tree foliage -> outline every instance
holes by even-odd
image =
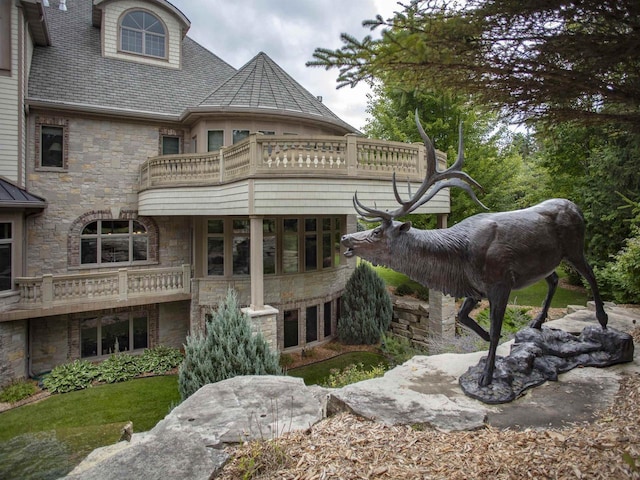
[[[410,91],[417,86],[426,86],[431,89],[472,94],[482,103],[518,119],[575,120],[588,123],[616,121],[640,128],[640,3],[636,0],[468,0],[464,2],[435,0],[413,0],[387,20],[380,17],[362,22],[365,27],[382,30],[380,38],[366,37],[360,40],[344,32],[341,37],[344,46],[338,49],[317,48],[307,65],[339,69],[338,87],[382,79]]]
[[[345,286],[345,291],[342,298],[342,312],[337,331],[340,341],[349,344],[374,344],[379,341],[383,333],[387,331],[391,322],[393,309],[391,300],[384,282],[367,262],[360,262]]]
[[[278,360],[278,353],[271,351],[269,345],[260,333],[253,334],[248,316],[238,308],[236,292],[229,288],[226,298],[211,315],[207,321],[205,331],[188,336],[185,348],[185,358],[179,369],[179,390],[183,401],[204,385],[241,375],[258,375],[281,374],[281,369]]]
[[[484,193],[478,192],[482,202],[493,211],[510,210],[519,206],[528,206],[529,190],[523,167],[523,158],[517,148],[510,147],[512,134],[493,114],[479,108],[466,96],[417,89],[407,92],[382,82],[374,89],[374,93],[370,98],[367,111],[371,115],[364,130],[367,135],[388,140],[411,142],[423,142],[416,127],[414,113],[418,111],[424,129],[436,148],[447,153],[448,164],[452,164],[458,155],[459,125],[463,123],[464,154],[465,160],[464,171],[470,174],[484,189]],[[458,189],[451,189],[452,201],[449,223],[454,223],[483,210],[464,192]],[[412,214],[411,221],[419,228],[433,228],[434,224]]]

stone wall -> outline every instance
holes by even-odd
[[[434,291],[430,291],[430,303],[410,297],[392,297],[393,305],[393,316],[390,328],[393,334],[409,339],[413,345],[419,348],[428,348],[428,338],[441,338],[455,335],[455,302],[453,298]]]
[[[4,386],[16,378],[22,378],[27,376],[27,321],[0,322],[0,387]]]

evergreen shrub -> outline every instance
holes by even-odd
[[[347,344],[374,344],[379,342],[382,334],[387,331],[391,322],[393,309],[391,299],[386,289],[385,283],[367,262],[360,262],[347,282],[342,299],[342,312],[337,331],[340,341]]]
[[[185,358],[179,369],[179,390],[183,401],[204,385],[241,375],[275,375],[282,374],[277,351],[273,353],[261,333],[253,334],[248,316],[242,312],[238,306],[236,292],[230,288],[225,300],[219,304],[218,308],[212,311],[211,316],[206,322],[205,332],[198,332],[187,337],[185,348]]]

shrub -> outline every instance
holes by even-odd
[[[159,345],[153,348],[145,350],[138,358],[140,363],[141,371],[156,374],[163,374],[179,366],[183,360],[184,357],[179,349],[161,345]]]
[[[414,293],[414,289],[410,284],[406,283],[403,283],[397,286],[394,292],[394,293],[399,296],[411,295]]]
[[[37,388],[33,381],[31,381],[24,379],[19,379],[14,381],[0,390],[0,402],[14,403],[29,397],[37,392]]]
[[[86,388],[91,385],[91,382],[100,374],[97,366],[85,360],[75,360],[73,362],[57,366],[44,378],[43,383],[44,387],[52,393],[63,393]]]
[[[604,298],[610,298],[619,303],[640,303],[640,227],[634,230],[635,235],[627,239],[622,250],[613,257],[611,262],[606,264],[604,268],[597,271],[599,282]]]
[[[417,298],[423,301],[428,301],[429,299],[429,291],[428,287],[420,286],[416,289],[415,293]]]
[[[281,374],[277,352],[272,352],[261,334],[253,335],[248,317],[238,308],[236,293],[230,288],[225,299],[212,313],[210,318],[206,323],[205,331],[188,336],[185,348],[185,358],[179,369],[179,389],[183,401],[204,385],[241,375]]]
[[[337,329],[338,336],[341,341],[348,344],[374,344],[378,342],[382,334],[388,330],[392,317],[392,303],[383,281],[367,262],[360,262],[347,282],[342,299],[343,310]]]
[[[350,365],[341,370],[332,370],[329,378],[321,385],[330,388],[340,388],[350,384],[369,379],[383,376],[385,372],[385,367],[381,364],[366,370],[361,362],[358,364]]]
[[[112,383],[120,382],[132,379],[139,375],[143,372],[137,357],[124,353],[115,353],[106,360],[102,362],[98,365],[98,372],[97,380],[101,382]]]
[[[416,355],[427,355],[426,351],[414,347],[408,339],[399,335],[387,334],[383,334],[381,342],[381,349],[384,355],[392,361],[396,365],[402,364]]]
[[[504,318],[501,331],[502,335],[514,334],[524,327],[527,326],[532,319],[530,315],[528,314],[529,308],[525,307],[508,306],[505,312]],[[490,312],[490,308],[486,308],[479,312],[476,319],[477,323],[488,331],[490,327],[490,320],[489,316]]]

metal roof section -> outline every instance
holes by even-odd
[[[5,178],[0,176],[0,208],[27,209],[43,210],[46,207],[47,203],[45,199],[29,193],[25,190],[17,186]]]

